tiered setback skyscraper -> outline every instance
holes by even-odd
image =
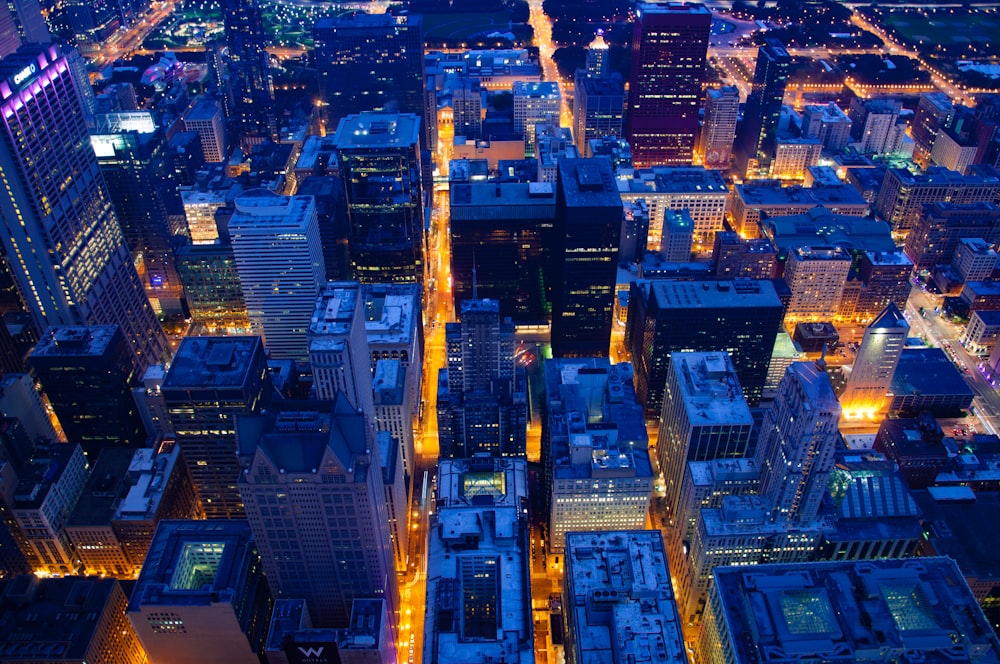
[[[181,342],[162,387],[162,393],[168,409],[170,421],[176,434],[205,514],[209,519],[242,517],[244,513],[237,486],[240,470],[237,454],[234,419],[238,415],[259,413],[270,401],[272,386],[262,343],[259,337],[187,337]]]
[[[635,166],[639,168],[666,164],[687,165],[691,163],[695,137],[698,131],[698,115],[702,100],[702,85],[706,75],[706,60],[712,14],[703,5],[683,4],[640,4],[637,8],[637,17],[632,42],[632,67],[626,129],[626,136],[630,142]]]
[[[90,146],[84,112],[65,53],[58,46],[26,45],[0,62],[0,122],[4,128],[0,156],[0,176],[7,194],[0,196],[0,216],[4,221],[3,248],[18,288],[38,328],[49,326],[119,324],[133,351],[133,361],[139,375],[164,354],[167,340],[149,303],[129,255],[93,150]]]
[[[554,270],[552,301],[552,346],[554,355],[560,357],[594,357],[607,356],[609,349],[619,244],[623,215],[623,207],[609,159],[603,157],[591,159],[560,159],[558,172],[556,210],[552,251]]]
[[[366,112],[341,119],[333,142],[336,149],[340,174],[347,198],[350,260],[355,279],[362,283],[418,283],[423,281],[424,263],[423,252],[424,198],[421,161],[420,119],[417,115]]]
[[[329,627],[346,625],[353,598],[384,597],[394,624],[398,616],[399,599],[389,533],[389,518],[375,439],[366,418],[344,399],[335,401],[284,401],[262,416],[240,418],[237,424],[240,447],[252,452],[252,459],[239,480],[249,522],[259,544],[269,584],[278,597],[304,598],[316,626]]]

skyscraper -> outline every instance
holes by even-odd
[[[771,521],[786,520],[790,524],[807,523],[815,518],[828,483],[839,441],[838,425],[841,409],[828,377],[820,367],[810,361],[790,364],[778,388],[778,394],[772,406],[766,411],[756,452],[757,465],[760,471],[759,493],[772,508]]]
[[[236,210],[229,225],[235,259],[251,325],[251,331],[264,337],[266,349],[271,357],[278,359],[292,359],[303,364],[309,359],[306,333],[315,304],[316,294],[326,279],[314,197],[308,196],[280,196],[259,188],[242,194],[235,199]]]
[[[251,461],[240,479],[240,491],[246,505],[247,517],[261,550],[268,581],[277,596],[305,599],[311,616],[318,626],[328,627],[346,625],[353,598],[383,597],[395,624],[399,603],[396,577],[389,535],[385,494],[374,435],[363,414],[343,398],[335,401],[285,401],[258,417],[240,417],[236,427],[241,449],[252,451]]]
[[[781,43],[776,40],[769,40],[767,44],[759,49],[751,92],[747,100],[743,122],[738,137],[737,168],[741,175],[746,173],[748,168],[764,169],[769,166],[775,152],[777,131],[788,75],[791,58]]]
[[[250,144],[275,135],[272,86],[261,10],[257,0],[223,0],[221,4],[229,59],[228,94],[230,105],[230,120],[240,138],[250,138]]]
[[[4,148],[0,150],[0,177],[8,194],[0,198],[0,212],[5,230],[2,239],[7,260],[23,300],[27,303],[36,326],[118,324],[132,347],[132,359],[140,375],[148,365],[158,361],[166,348],[166,338],[144,292],[128,252],[93,151],[90,147],[84,113],[65,52],[56,46],[26,45],[0,62],[0,108],[2,115]]]
[[[350,260],[355,279],[362,283],[419,283],[423,281],[424,265],[423,249],[424,201],[420,144],[420,119],[417,115],[365,112],[341,119],[334,140],[340,173],[347,198]]]
[[[453,123],[455,136],[463,136],[470,140],[479,140],[482,136],[482,123],[483,97],[485,92],[478,79],[468,78],[463,77],[452,90]]]
[[[259,337],[187,337],[181,342],[161,389],[169,414],[170,422],[176,434],[206,517],[210,519],[243,517],[244,512],[237,485],[240,469],[237,453],[234,419],[239,414],[254,415],[265,409],[271,400],[272,386],[262,343]]]
[[[527,387],[523,368],[516,366],[514,358],[514,329],[510,319],[501,319],[499,303],[493,300],[467,300],[460,305],[459,323],[447,323],[446,340],[448,363],[438,381],[438,426],[441,457],[468,457],[484,452],[494,456],[521,455],[525,454],[527,415]]]
[[[736,131],[740,99],[739,90],[734,86],[726,86],[719,89],[708,90],[706,99],[704,121],[699,140],[699,150],[707,168],[728,169],[732,157],[733,143]]]
[[[605,158],[560,160],[557,184],[556,209],[552,253],[554,272],[552,298],[552,347],[556,357],[606,357],[609,349],[619,244],[623,217],[623,208],[609,160]]]
[[[632,67],[626,129],[636,168],[667,164],[686,165],[691,163],[701,101],[711,20],[711,14],[704,6],[689,4],[643,4],[638,5],[632,44]]]
[[[436,148],[429,125],[436,122],[436,118],[425,117],[424,55],[421,17],[417,15],[369,14],[358,12],[336,18],[325,18],[317,21],[313,30],[315,42],[314,55],[319,72],[319,87],[323,113],[328,131],[338,126],[339,121],[351,114],[369,111],[416,114],[421,120],[421,144],[431,150]]]
[[[625,90],[620,78],[595,78],[584,76],[582,69],[577,75],[574,87],[573,109],[574,127],[574,137],[579,153],[590,158],[590,141],[611,136],[620,138],[623,134],[623,123]]]
[[[845,390],[840,399],[846,418],[855,418],[867,415],[871,418],[883,412],[886,405],[886,397],[909,331],[909,325],[897,306],[891,302],[885,309],[866,329],[852,370],[848,377]]]

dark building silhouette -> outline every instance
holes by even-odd
[[[791,57],[778,40],[768,40],[767,44],[759,49],[751,92],[747,100],[742,123],[737,137],[737,169],[741,175],[746,173],[748,167],[767,168],[775,154],[777,129],[791,61]]]
[[[699,110],[703,102],[702,85],[706,76],[706,59],[712,14],[703,6],[688,4],[639,4],[633,36],[630,85],[625,134],[630,142],[634,165],[639,168],[667,164],[690,165],[698,126]]]
[[[588,159],[560,159],[557,179],[556,212],[552,246],[553,277],[552,296],[552,350],[555,357],[605,357],[609,351],[619,246],[623,217],[623,207],[609,159],[604,158]]]
[[[229,73],[226,91],[230,114],[229,120],[235,131],[242,138],[248,138],[251,144],[275,135],[272,87],[261,10],[256,0],[223,0],[221,4],[229,59]]]

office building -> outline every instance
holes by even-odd
[[[753,239],[745,239],[733,231],[721,231],[716,233],[712,253],[712,260],[715,266],[715,278],[720,279],[773,279],[777,271],[777,251],[771,241],[765,238]]]
[[[159,360],[166,348],[166,338],[153,312],[131,260],[88,137],[86,120],[66,53],[56,46],[26,45],[0,62],[0,71],[5,147],[0,152],[0,174],[9,193],[0,200],[0,215],[4,220],[3,244],[18,290],[38,330],[53,325],[119,325],[132,349],[132,360],[138,373]]]
[[[421,16],[356,12],[335,18],[318,19],[313,29],[315,58],[318,64],[320,97],[327,131],[332,132],[341,120],[353,114],[374,111],[390,113],[414,114],[421,119],[418,131],[423,131],[419,143],[429,150],[435,150],[436,118],[425,116],[425,67]]]
[[[127,598],[120,583],[116,579],[72,577],[39,579],[33,575],[23,575],[10,580],[0,597],[0,621],[4,626],[0,640],[0,660],[11,662],[114,664],[142,664],[147,661],[147,655],[125,616]]]
[[[898,151],[905,136],[905,123],[900,123],[901,102],[890,99],[878,99],[866,100],[855,97],[851,102],[848,114],[853,123],[852,134],[858,153],[869,155],[889,155]]]
[[[525,455],[528,404],[525,370],[514,362],[514,328],[510,319],[501,319],[499,303],[492,300],[467,300],[460,305],[459,322],[446,324],[447,367],[439,371],[437,397],[438,439],[441,456],[462,458],[482,454],[493,456],[521,456]]]
[[[392,625],[384,600],[367,598],[353,600],[349,626],[340,628],[325,628],[311,627],[308,613],[304,601],[286,599],[276,600],[264,653],[267,664],[288,664],[299,661],[304,657],[325,659],[335,652],[340,664],[365,664],[371,662],[396,664],[396,644],[392,632]]]
[[[123,550],[127,559],[137,572],[142,567],[157,527],[160,521],[178,519],[200,519],[204,518],[189,472],[182,460],[180,447],[173,442],[166,442],[156,448],[143,448],[135,451],[127,468],[128,484],[124,493],[116,497],[110,516],[110,522],[116,538]]]
[[[597,29],[594,38],[586,48],[585,64],[584,71],[587,76],[593,78],[598,79],[607,77],[609,73],[610,58],[609,56],[610,46],[604,38],[604,31],[601,29]]]
[[[911,348],[903,350],[890,386],[891,399],[889,405],[890,413],[900,414],[907,413],[914,415],[928,409],[938,417],[951,417],[970,407],[975,395],[962,373],[941,348]]]
[[[474,459],[442,460],[438,472],[436,512],[431,516],[429,540],[427,546],[427,587],[422,662],[502,661],[512,664],[529,664],[534,658],[528,506],[527,463],[519,459]]]
[[[804,180],[808,177],[810,169],[818,165],[823,147],[821,142],[817,139],[783,136],[778,136],[774,141],[773,157],[770,164],[769,177],[781,180]],[[840,184],[838,179],[834,184]]]
[[[991,355],[1000,337],[1000,311],[994,310],[972,311],[968,324],[959,338],[962,345],[974,356],[982,357]]]
[[[333,142],[337,153],[338,164],[347,199],[350,261],[354,279],[362,283],[422,283],[424,270],[423,256],[424,200],[420,146],[420,119],[415,114],[365,113],[346,117],[340,122]],[[386,183],[392,183],[392,196],[387,196]]]
[[[271,399],[272,387],[262,342],[259,337],[185,337],[179,346],[162,387],[162,393],[168,409],[171,424],[176,434],[204,513],[210,519],[241,517],[244,512],[237,485],[240,472],[235,436],[235,417],[239,414],[253,415],[266,408]]]
[[[934,202],[922,205],[918,215],[914,219],[910,232],[903,248],[917,270],[929,271],[938,265],[951,263],[958,258],[958,250],[963,238],[970,238],[988,244],[994,244],[1000,241],[1000,208],[997,204],[989,202],[965,203]],[[972,269],[972,257],[978,254],[972,251],[963,251],[961,256]],[[986,275],[985,263],[990,259],[986,257],[980,270],[971,270],[977,275]],[[976,281],[980,279],[963,278],[963,281]]]
[[[309,362],[313,372],[313,382],[316,399],[333,400],[340,394],[356,409],[366,416],[370,424],[374,424],[374,408],[371,365],[364,319],[364,303],[358,284],[353,282],[330,282],[323,287],[314,301],[314,311],[308,329]]]
[[[768,40],[767,44],[759,48],[751,90],[747,100],[742,123],[738,133],[737,170],[740,174],[769,170],[776,149],[778,127],[791,61],[791,57],[778,40]]]
[[[969,174],[964,175],[933,165],[924,174],[916,175],[903,168],[892,168],[887,171],[873,208],[878,216],[890,223],[895,233],[904,236],[915,225],[923,211],[924,203],[952,203],[956,204],[983,203],[1000,204],[1000,172],[989,166],[974,167]]]
[[[470,78],[463,78],[452,87],[452,105],[454,136],[462,136],[469,140],[478,140],[482,138],[483,105],[485,92],[479,80]]]
[[[959,133],[948,127],[945,127],[938,131],[930,157],[932,162],[938,166],[959,173],[966,173],[969,166],[975,163],[980,149],[975,137],[966,133]]]
[[[47,329],[28,357],[28,366],[39,381],[69,441],[80,444],[92,462],[105,447],[128,445],[132,447],[146,444],[146,433],[131,392],[134,377],[131,350],[117,325],[84,327],[54,326]]]
[[[631,175],[625,174],[617,176],[617,184],[623,201],[630,202],[640,199],[645,200],[649,207],[649,250],[659,249],[662,234],[663,218],[667,209],[688,211],[695,225],[694,238],[696,249],[700,252],[706,251],[713,241],[716,232],[723,230],[727,202],[730,192],[720,172],[698,167],[657,167],[635,170]]]
[[[136,566],[129,559],[113,528],[111,519],[114,505],[127,489],[129,480],[128,470],[134,453],[132,449],[118,448],[106,448],[100,454],[92,464],[87,482],[78,501],[66,521],[66,534],[78,557],[84,574],[90,576],[108,576],[125,580],[133,578],[141,566]]]
[[[970,282],[985,281],[991,279],[998,260],[998,254],[985,239],[977,237],[962,237],[957,244],[952,259],[951,264],[963,282]]]
[[[18,484],[9,505],[13,519],[23,536],[19,542],[23,553],[34,571],[63,576],[77,573],[80,569],[80,562],[66,533],[67,520],[79,501],[88,478],[87,463],[81,447],[77,444],[37,446],[31,459],[17,470]]]
[[[888,307],[866,328],[852,369],[847,379],[846,387],[840,398],[845,418],[852,419],[867,416],[870,420],[884,412],[890,385],[906,341],[910,327],[899,308],[891,302]]]
[[[666,545],[669,557],[678,578],[684,575],[683,567],[687,564],[684,547],[692,544],[702,510],[721,508],[724,497],[756,494],[759,478],[755,460],[751,457],[739,458],[724,458],[707,461],[692,461],[687,463],[680,491],[680,496],[676,510],[676,526],[667,533]]]
[[[758,402],[767,376],[768,361],[783,314],[783,306],[770,280],[737,280],[731,281],[707,281],[702,283],[656,280],[636,283],[630,288],[626,343],[631,352],[636,376],[636,392],[648,415],[654,417],[660,413],[670,362],[670,354],[677,351],[727,352],[730,356],[745,397],[752,406]]]
[[[221,105],[218,101],[207,97],[197,97],[181,117],[185,131],[198,133],[205,161],[210,162],[224,162],[228,156],[225,139],[225,119]]]
[[[534,147],[535,143],[535,127],[542,124],[559,123],[562,100],[558,82],[533,82],[515,81],[512,87],[513,99],[513,127],[515,132],[524,135],[526,149],[525,157],[535,157]]]
[[[642,408],[635,399],[631,366],[627,363],[611,364],[607,359],[550,359],[545,364],[546,400],[543,406],[542,454],[545,492],[549,517],[549,546],[552,551],[562,551],[565,533],[572,531],[597,531],[641,528],[645,526],[654,477]]]
[[[660,250],[659,254],[666,262],[687,262],[691,259],[694,225],[690,215],[686,210],[677,211],[665,210]]]
[[[585,76],[581,70],[576,77],[573,92],[573,133],[579,153],[585,157],[590,158],[594,156],[590,151],[590,141],[607,137],[619,138],[623,136],[623,129],[625,98],[624,86],[619,77],[609,78]],[[602,52],[607,53],[606,47]]]
[[[17,27],[14,15],[8,5],[0,6],[0,59],[15,52],[21,45],[21,39],[18,33]]]
[[[911,123],[911,135],[915,145],[914,154],[914,160],[924,168],[928,166],[931,152],[939,130],[947,125],[954,116],[954,105],[951,99],[945,92],[930,92],[921,95]]]
[[[212,333],[223,332],[231,334],[249,333],[250,324],[238,268],[231,242],[227,240],[209,244],[187,244],[176,251],[176,262],[179,275],[184,286],[186,299],[192,319]]]
[[[228,59],[228,75],[224,79],[231,120],[243,146],[252,145],[275,136],[273,98],[269,58],[266,48],[268,39],[264,29],[262,10],[257,0],[224,0],[221,5]]]
[[[818,139],[824,148],[832,152],[840,152],[849,145],[852,126],[852,122],[845,112],[832,101],[825,105],[808,105],[803,109],[801,131],[803,137]]]
[[[567,127],[561,127],[554,123],[546,124],[536,124],[534,143],[535,141],[535,148],[534,156],[538,171],[536,180],[540,183],[556,183],[559,160],[567,158],[579,158],[580,154],[573,143],[572,130]]]
[[[168,221],[168,209],[175,209],[181,204],[169,167],[163,132],[159,130],[152,113],[148,111],[102,113],[96,117],[97,125],[90,139],[106,182],[127,245],[151,303],[158,314],[175,315],[182,314],[183,287],[177,272],[171,247],[172,238]]]
[[[556,193],[556,211],[552,251],[553,270],[552,305],[552,348],[554,356],[563,357],[606,356],[609,348],[619,243],[623,217],[622,203],[608,159],[564,159],[560,161]]]
[[[868,214],[869,204],[857,190],[850,184],[818,186],[807,188],[796,185],[784,188],[778,180],[764,180],[735,185],[727,210],[731,216],[733,229],[746,239],[760,237],[759,227],[763,218],[802,214],[818,207],[824,207],[834,214],[863,217]]]
[[[685,664],[688,660],[661,534],[653,529],[604,532],[575,532],[567,535],[563,609],[566,626],[565,647],[566,661],[572,664],[583,664],[596,661],[618,664],[634,661],[667,661]]]
[[[742,664],[751,662],[804,661],[855,661],[892,662],[911,657],[925,661],[962,660],[972,662],[996,662],[1000,656],[1000,644],[964,580],[955,562],[947,558],[763,565],[750,568],[728,567],[717,570],[699,646],[702,661],[714,664]]]
[[[263,415],[237,419],[238,446],[252,456],[239,484],[250,526],[257,540],[269,584],[276,596],[304,599],[317,626],[330,627],[347,623],[352,599],[377,596],[386,599],[390,616],[396,620],[399,603],[384,486],[374,435],[364,415],[345,399],[333,401],[283,401]]]
[[[14,0],[7,4],[11,9],[18,35],[22,43],[48,43],[53,40],[42,14],[41,3],[37,0]]]
[[[832,321],[837,314],[852,263],[850,253],[838,246],[804,246],[790,250],[784,270],[784,280],[792,295],[786,308],[784,323],[786,330],[791,330],[799,322],[813,322]]]
[[[736,371],[728,354],[724,352],[675,352],[671,353],[670,365],[665,386],[657,447],[659,467],[664,479],[669,524],[676,529],[685,527],[678,519],[682,483],[689,462],[746,457],[750,446],[753,422],[748,405],[742,393]]]
[[[890,227],[886,223],[865,217],[835,213],[824,207],[814,207],[802,213],[772,216],[760,222],[759,228],[762,235],[770,240],[779,251],[788,251],[803,247],[826,245],[839,245],[857,259],[864,252],[892,253],[898,250],[892,238]]]
[[[17,417],[30,441],[57,442],[66,440],[56,430],[31,375],[11,373],[0,378],[0,412],[6,417]]]
[[[910,277],[913,272],[913,262],[899,249],[891,252],[864,251],[857,266],[857,275],[861,286],[852,312],[847,312],[844,308],[847,303],[847,286],[841,304],[840,317],[851,319],[856,322],[866,323],[875,319],[883,309],[891,303],[901,310],[905,308],[911,290]]]
[[[553,243],[552,236],[556,213],[555,185],[551,183],[471,183],[452,184],[450,194],[451,232],[451,272],[455,305],[474,297],[491,299],[499,302],[501,316],[511,318],[517,323],[539,323],[548,318],[554,271],[550,254]]]
[[[799,362],[790,365],[779,386],[777,397],[765,414],[756,451],[756,459],[760,474],[759,494],[766,499],[771,521],[785,520],[790,524],[807,524],[815,519],[833,467],[835,453],[839,445],[838,423],[841,409],[828,378],[822,369],[813,363]]]
[[[272,600],[259,552],[249,525],[244,519],[220,521],[162,521],[157,529],[142,569],[133,589],[126,614],[150,660],[170,664],[208,661],[229,664],[256,664],[266,636]]]
[[[252,332],[263,337],[268,356],[275,359],[292,359],[302,364],[309,360],[306,334],[315,305],[317,292],[326,279],[314,197],[305,196],[280,196],[264,190],[253,190],[236,197],[236,210],[229,225],[234,255],[246,304]]]
[[[697,151],[701,156],[706,168],[727,170],[731,162],[740,102],[739,90],[734,86],[724,86],[718,89],[709,89],[706,94],[706,100],[704,110],[704,118]]]
[[[702,85],[705,79],[706,60],[711,20],[711,13],[704,6],[689,4],[643,4],[638,7],[633,36],[627,119],[625,134],[631,146],[635,165],[640,168],[658,165],[687,165],[691,163],[695,139],[698,129],[698,112],[702,103]]]

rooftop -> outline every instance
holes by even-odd
[[[420,319],[420,293],[419,286],[415,284],[369,284],[361,286],[361,294],[364,299],[364,317],[369,346],[375,348],[381,345],[413,344],[416,336],[421,334],[422,326]]]
[[[184,120],[189,122],[196,121],[207,121],[212,120],[218,117],[219,121],[223,122],[222,109],[217,100],[205,98],[200,98],[184,113]]]
[[[575,158],[567,158],[559,160],[559,172],[558,181],[564,193],[567,207],[622,207],[621,198],[616,186],[610,160],[604,156],[589,159]],[[575,219],[579,215],[569,215]]]
[[[240,388],[247,383],[252,366],[259,360],[263,362],[263,346],[260,338],[253,336],[229,336],[225,337],[185,337],[176,352],[163,384],[163,389],[208,388]]]
[[[274,226],[279,226],[282,231],[290,231],[304,232],[310,223],[316,216],[315,198],[311,196],[282,196],[265,189],[251,189],[235,197],[235,211],[229,225],[232,234],[257,230],[270,233],[276,232]]]
[[[691,426],[702,426],[720,424],[752,425],[752,418],[729,354],[725,352],[673,352],[671,356],[671,370],[677,374],[681,393]]]
[[[852,185],[846,184],[827,186],[816,186],[808,188],[798,186],[784,187],[773,181],[762,181],[735,185],[735,193],[747,206],[765,208],[769,206],[781,207],[798,206],[806,207],[827,206],[842,208],[867,209],[868,203]]]
[[[360,295],[358,283],[352,282],[330,282],[322,287],[318,295],[308,332],[310,339],[310,349],[319,342],[325,350],[342,349],[345,345],[344,337],[350,334]]]
[[[180,459],[180,446],[175,444],[161,448],[159,452],[147,448],[136,450],[128,470],[131,480],[131,485],[127,493],[118,504],[113,516],[113,520],[149,520],[155,517],[169,480]]]
[[[418,115],[370,112],[363,112],[356,115],[349,115],[341,120],[335,133],[334,142],[337,149],[368,148],[404,148],[418,145],[420,138],[420,119]]]
[[[128,474],[134,451],[133,449],[121,447],[108,447],[102,451],[93,466],[88,480],[72,514],[66,526],[108,526],[116,504],[129,490]]]
[[[994,662],[1000,660],[1000,643],[953,561],[946,557],[852,562],[778,564],[716,568],[713,595],[720,596],[723,615],[717,617],[719,627],[735,649],[734,662],[783,662],[791,660],[837,661],[919,661],[928,663],[957,661]]]
[[[655,166],[621,174],[616,178],[617,186],[621,194],[660,194],[729,195],[729,189],[720,171],[691,166]]]
[[[121,336],[118,326],[113,325],[105,326],[56,326],[50,327],[44,332],[31,352],[31,358],[43,358],[99,357],[105,354],[116,339],[120,340]]]
[[[655,299],[657,309],[717,308],[723,309],[773,307],[782,307],[781,302],[776,293],[773,284],[768,280],[735,280],[731,281],[712,281],[692,282],[670,281],[653,281],[649,283],[650,299]]]
[[[924,523],[929,542],[936,554],[949,557],[955,560],[965,576],[983,580],[992,579],[995,583],[1000,581],[1000,561],[996,554],[1000,547],[1000,528],[984,528],[983,524],[1000,523],[1000,494],[993,492],[971,492],[971,499],[957,500],[938,499],[931,491],[919,491],[914,493],[914,498],[922,510]]]
[[[82,460],[83,452],[78,444],[55,444],[37,447],[30,460],[17,470],[18,484],[14,491],[12,507],[15,510],[29,510],[38,509],[44,502],[53,484],[58,483],[68,465],[79,463],[82,469],[84,462]],[[59,514],[57,518],[62,519],[64,515]],[[81,459],[75,459],[78,454]]]
[[[967,395],[971,401],[974,394],[964,377],[941,348],[906,348],[902,352],[890,385],[890,392],[897,397],[907,395]]]
[[[762,232],[780,249],[787,250],[802,246],[818,244],[840,246],[846,249],[853,249],[891,254],[897,252],[897,248],[891,236],[891,228],[887,223],[868,218],[837,214],[824,207],[816,207],[800,214],[770,217],[763,219],[760,224]]]
[[[600,663],[627,662],[646,662],[653,664],[687,661],[680,622],[674,597],[662,537],[658,530],[608,532],[571,532],[566,535],[566,561],[565,582],[568,604],[563,610],[573,612],[575,643],[566,646],[576,650],[576,661]]]

